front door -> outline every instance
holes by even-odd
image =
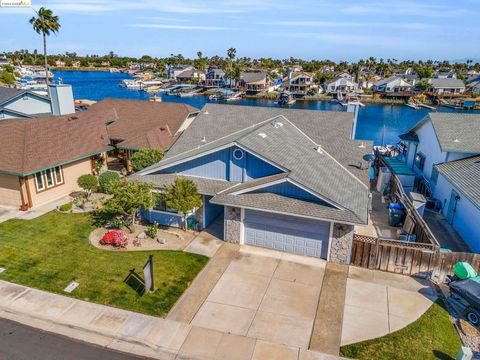
[[[456,209],[456,205],[458,201],[460,198],[458,194],[455,190],[454,191],[452,188],[451,195],[448,207],[447,216],[447,221],[451,224],[453,224],[454,217]]]

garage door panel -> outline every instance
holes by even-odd
[[[245,211],[245,242],[248,244],[310,256],[326,258],[327,254],[330,224],[328,222],[289,216],[265,213],[251,210]]]

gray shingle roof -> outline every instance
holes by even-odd
[[[366,219],[361,219],[350,211],[345,211],[315,203],[283,196],[277,194],[264,192],[262,193],[251,193],[236,195],[218,194],[211,199],[212,203],[244,207],[262,210],[266,210],[283,213],[315,218],[328,219],[341,222],[366,224]]]
[[[252,83],[262,81],[266,81],[267,77],[267,73],[265,72],[243,72],[241,75],[241,80],[242,80],[246,83]]]
[[[436,165],[436,167],[441,174],[449,181],[462,193],[472,201],[474,205],[480,209],[480,155],[468,158]]]
[[[217,147],[228,144],[274,118],[281,115],[286,117],[287,119],[316,143],[320,145],[351,173],[367,185],[369,184],[369,172],[365,170],[360,170],[358,165],[362,160],[363,155],[370,152],[373,145],[371,141],[349,140],[353,121],[353,113],[328,111],[307,110],[266,107],[244,106],[239,107],[231,105],[207,104],[197,117],[168,152],[160,165],[165,165],[192,156],[196,155]]]
[[[434,78],[436,79],[431,79],[430,84],[432,87],[437,88],[465,88],[465,86],[462,80],[454,78]]]
[[[236,185],[238,183],[219,180],[202,178],[198,177],[188,176],[181,175],[181,176],[191,180],[195,183],[199,192],[206,195],[214,195],[219,192],[226,190],[226,189]],[[142,182],[149,183],[153,183],[157,187],[162,188],[166,186],[174,183],[175,178],[180,175],[174,174],[161,174],[145,175],[141,176],[136,174],[129,177],[129,179],[134,180],[138,180]]]
[[[480,153],[480,114],[446,113],[430,113],[423,119],[413,127],[412,131],[416,130],[426,122],[430,120],[432,123],[442,151],[447,152],[453,152],[477,154]]]
[[[0,106],[4,103],[15,97],[23,94],[27,92],[27,90],[18,89],[14,88],[0,87]]]

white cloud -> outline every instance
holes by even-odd
[[[260,25],[286,26],[303,27],[326,28],[347,28],[351,27],[370,28],[378,27],[385,28],[392,28],[409,29],[416,30],[432,28],[437,27],[433,25],[425,23],[399,23],[363,22],[335,21],[273,21],[269,22],[262,22],[257,24]]]

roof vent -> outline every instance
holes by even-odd
[[[201,140],[201,142],[205,143],[206,142],[206,138],[204,135]]]
[[[358,147],[363,149],[364,147],[365,149],[365,145],[364,142],[361,142],[361,143]]]
[[[72,116],[67,119],[70,121],[76,120],[79,118],[76,116]]]
[[[458,137],[457,139],[456,137],[453,141],[453,142],[458,143],[459,143]]]
[[[205,115],[209,114],[208,111],[209,110],[206,110],[202,113]]]
[[[275,128],[279,128],[283,126],[283,123],[278,121],[273,121],[272,124],[274,127]]]
[[[321,145],[318,145],[318,147],[316,149],[317,152],[321,154],[323,154],[323,150]]]
[[[258,133],[258,134],[261,138],[265,138],[268,136],[264,133]]]

